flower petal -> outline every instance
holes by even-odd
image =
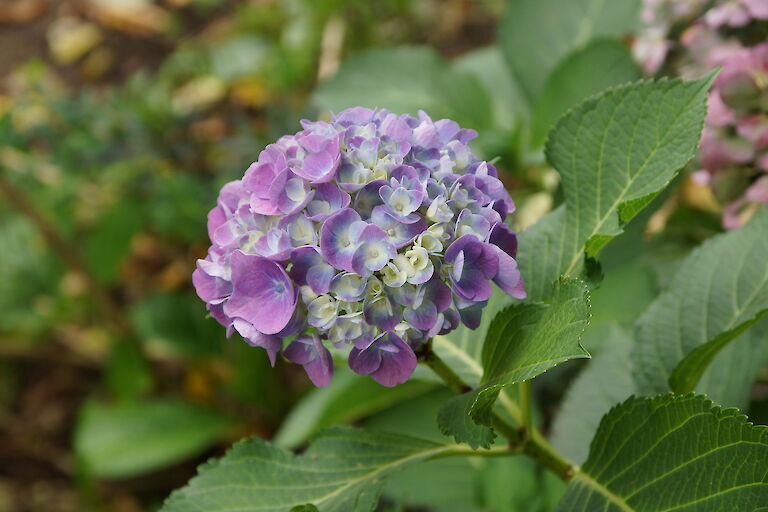
[[[231,259],[233,292],[224,306],[224,313],[233,318],[241,318],[249,322],[259,331],[265,334],[274,334],[280,331],[288,324],[296,307],[297,295],[288,276],[280,265],[261,256],[247,255],[238,250],[233,252]]]

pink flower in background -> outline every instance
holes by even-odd
[[[692,175],[697,183],[710,185],[719,201],[724,204],[723,225],[728,229],[737,228],[750,217],[756,205],[768,203],[768,74],[768,42],[755,42],[750,34],[766,32],[764,20],[768,20],[768,0],[718,0],[714,2],[675,0],[646,0],[642,17],[647,26],[638,36],[634,44],[633,53],[647,74],[654,74],[660,71],[689,78],[701,75],[717,67],[721,69],[708,98],[708,113],[697,160],[700,169]]]

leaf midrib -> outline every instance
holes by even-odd
[[[636,510],[630,507],[623,499],[612,492],[579,468],[577,468],[573,479],[578,481],[589,488],[593,491],[598,493],[606,498],[611,503],[615,504],[624,512],[636,512]]]
[[[629,168],[625,169],[629,178],[627,183],[616,199],[601,218],[581,245],[582,248],[593,237],[599,233],[599,230],[610,216],[623,201],[624,197],[627,192],[634,184],[645,167],[658,150],[667,134],[671,128],[688,108],[691,103],[699,97],[692,95],[681,109],[679,110],[674,122],[668,123],[663,135],[657,139],[657,143],[653,149],[633,175]],[[571,261],[564,274],[569,275],[572,273],[578,263],[583,250],[581,250],[575,253]],[[624,96],[619,104],[625,100]],[[603,172],[599,169],[598,174]],[[601,145],[601,152],[603,149],[602,145]]]

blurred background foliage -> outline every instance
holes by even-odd
[[[607,2],[599,12],[590,11],[583,0],[249,0],[0,0],[0,511],[150,511],[193,475],[197,465],[245,435],[260,435],[288,448],[299,448],[322,427],[350,422],[427,437],[440,437],[433,418],[447,391],[426,377],[389,390],[342,368],[327,389],[311,389],[301,368],[279,363],[273,371],[264,353],[226,335],[206,314],[189,281],[195,262],[208,248],[204,221],[221,185],[238,177],[270,140],[299,129],[298,120],[359,104],[403,113],[423,109],[435,118],[450,117],[480,132],[475,151],[496,162],[519,207],[514,221],[522,229],[558,203],[557,174],[545,165],[542,149],[548,129],[571,105],[599,90],[640,77],[627,45],[639,23],[639,1]],[[721,229],[717,215],[699,208],[702,192],[683,186],[659,199],[603,256],[606,279],[594,297],[594,320],[584,344],[595,353],[621,337],[667,279],[684,251]],[[387,487],[381,510],[500,511],[545,511],[557,501],[563,486],[524,460],[439,460],[398,475]],[[583,363],[572,363],[546,373],[536,384],[540,422],[548,430],[565,389]],[[768,378],[753,388],[753,407],[759,414]]]

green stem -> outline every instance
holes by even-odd
[[[527,455],[552,472],[566,482],[570,481],[577,469],[575,465],[559,454],[543,436],[538,429],[533,428],[526,439],[522,451]]]
[[[449,388],[456,393],[461,394],[470,391],[472,388],[464,382],[462,378],[457,374],[436,354],[431,350],[431,342],[425,346],[423,351],[419,355],[420,361],[431,369],[436,375],[442,379]]]
[[[519,407],[521,414],[521,419],[520,423],[521,427],[525,429],[525,432],[529,432],[533,429],[532,420],[532,398],[531,381],[523,381],[518,384],[519,402]]]
[[[523,425],[523,415],[519,405],[508,395],[506,387],[500,391],[498,399],[499,402],[516,424]]]
[[[567,482],[572,478],[576,470],[576,466],[558,453],[549,443],[537,429],[531,426],[530,386],[526,385],[520,388],[522,400],[521,408],[513,407],[508,408],[514,417],[520,417],[522,428],[516,428],[495,412],[493,414],[493,427],[509,441],[508,446],[501,448],[493,448],[489,450],[474,450],[461,446],[449,452],[444,456],[461,454],[474,455],[510,455],[520,453],[524,453],[542,465]],[[419,355],[420,360],[440,377],[450,389],[457,393],[465,393],[471,391],[471,387],[464,382],[462,378],[431,350],[431,344],[427,344]],[[509,397],[504,397],[509,401]]]
[[[459,394],[463,394],[472,390],[470,386],[464,382],[462,378],[451,369],[431,348],[431,344],[428,344],[423,351],[419,354],[420,360],[442,379],[451,390]],[[510,445],[519,445],[522,440],[518,429],[511,425],[503,418],[495,412],[493,414],[493,427],[510,441]]]

